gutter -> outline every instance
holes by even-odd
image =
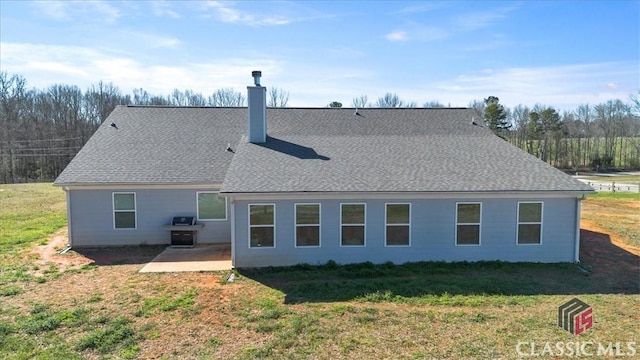
[[[582,200],[586,199],[586,194],[582,194],[582,196],[577,198],[576,205],[576,213],[575,217],[576,223],[575,246],[574,258],[574,262],[579,263],[580,261],[579,255],[580,247],[580,226],[581,208],[581,204]]]
[[[72,242],[73,237],[72,234],[73,230],[72,223],[71,210],[70,191],[69,187],[65,186],[61,187],[65,192],[67,207],[67,212],[68,234],[68,242],[67,246],[68,248],[72,248],[73,240]]]
[[[236,244],[235,237],[235,202],[233,196],[227,195],[231,207],[230,210],[231,235],[231,253],[232,269],[234,269],[236,264],[236,253],[235,248]]]

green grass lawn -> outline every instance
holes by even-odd
[[[53,186],[49,183],[40,183],[36,184],[22,184],[0,185],[0,242],[0,254],[14,253],[32,245],[36,241],[45,241],[49,235],[66,224],[66,205],[64,192],[59,188]]]
[[[0,225],[0,359],[109,359],[157,358],[214,359],[330,359],[433,358],[466,359],[517,358],[516,345],[521,341],[544,343],[591,341],[599,343],[639,341],[637,329],[640,298],[635,279],[620,286],[622,275],[616,268],[599,264],[518,264],[497,262],[463,263],[364,264],[340,265],[330,262],[321,266],[300,265],[292,267],[238,270],[236,282],[225,283],[226,273],[139,274],[142,263],[118,262],[62,270],[53,264],[38,268],[34,263],[32,247],[42,243],[65,222],[64,193],[48,184],[0,185]],[[638,198],[617,194],[597,194],[582,202],[586,217],[601,218],[603,213],[616,215],[608,220],[627,239],[637,236],[638,230],[623,220],[635,214]],[[557,306],[576,296],[593,307],[595,322],[593,328],[579,336],[572,335],[557,326]],[[148,259],[148,249],[132,247],[126,249],[128,255],[144,251]],[[80,256],[72,251],[59,257]]]

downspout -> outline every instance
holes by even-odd
[[[575,247],[574,262],[579,263],[580,261],[579,255],[580,247],[580,227],[581,205],[581,201],[585,199],[586,198],[585,194],[582,194],[581,197],[577,198],[576,205],[576,213],[575,217],[576,221]]]
[[[236,255],[235,248],[236,244],[235,237],[235,202],[233,198],[233,196],[229,196],[229,200],[231,208],[230,211],[231,233],[231,251],[232,269],[235,268],[236,260]]]
[[[68,234],[68,242],[67,246],[68,248],[72,248],[72,242],[73,244],[72,237],[72,226],[71,207],[70,194],[70,190],[67,186],[61,188],[65,191],[66,202],[67,206],[67,212]]]

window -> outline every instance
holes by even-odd
[[[541,244],[542,224],[542,216],[543,206],[542,202],[518,202],[518,225],[517,244]]]
[[[386,246],[410,246],[410,204],[386,204],[386,212],[385,216],[386,220]]]
[[[365,204],[341,204],[341,246],[365,246],[365,230],[366,208]]]
[[[252,248],[256,248],[275,247],[275,204],[249,204],[249,235],[250,239],[249,246]]]
[[[114,224],[114,229],[136,229],[136,193],[115,193],[114,191],[113,196]]]
[[[226,209],[227,209],[226,202],[226,198],[218,195],[216,192],[197,192],[197,220],[227,220]]]
[[[481,203],[457,203],[456,224],[456,245],[480,245],[481,223]]]
[[[320,246],[320,204],[295,204],[295,224],[296,228],[295,241],[295,246],[298,247]]]

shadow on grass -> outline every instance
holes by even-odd
[[[168,245],[147,245],[145,246],[128,246],[106,247],[86,247],[74,248],[73,251],[93,261],[93,264],[101,266],[112,265],[117,265],[144,264],[149,262],[165,249]]]
[[[599,292],[616,293],[623,293],[640,294],[640,256],[632,253],[612,243],[608,234],[581,229],[581,248],[580,255],[582,266],[589,270],[594,283],[603,289]]]
[[[377,265],[370,263],[339,265],[332,262],[318,266],[303,264],[287,267],[240,269],[239,274],[285,293],[285,303],[354,301],[388,301],[421,304],[450,304],[471,305],[475,302],[482,303],[487,296],[494,297],[496,304],[509,303],[514,296],[599,294],[639,294],[638,269],[639,257],[611,243],[608,235],[581,230],[583,264],[565,263],[552,264],[532,263],[511,263],[496,261],[467,263],[424,262],[396,265],[389,263]]]

